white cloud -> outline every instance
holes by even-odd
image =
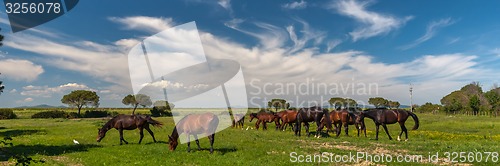
[[[355,0],[342,0],[331,3],[328,8],[337,10],[338,13],[352,18],[361,23],[362,25],[355,30],[349,33],[354,41],[355,41],[389,33],[389,32],[397,29],[413,18],[412,16],[408,16],[403,18],[399,18],[392,16],[374,12],[370,11],[366,9],[373,1],[369,1],[359,2]]]
[[[28,98],[24,99],[24,102],[31,102],[35,99],[31,98]]]
[[[27,60],[13,59],[3,59],[5,60],[0,60],[0,73],[8,78],[18,81],[31,81],[36,80],[38,76],[44,72],[43,66],[35,64],[32,62]]]
[[[56,94],[60,94],[69,92],[73,90],[93,90],[86,85],[84,84],[72,83],[68,83],[66,84],[54,87],[42,86],[36,86],[30,85],[23,87],[23,89],[20,94],[24,96],[45,97],[52,97],[52,95]]]
[[[239,25],[240,24],[244,22],[244,20],[242,19],[235,18],[233,19],[232,19],[228,21],[227,21],[223,24],[228,27],[233,29],[237,29]]]
[[[327,42],[327,47],[326,52],[329,52],[343,42],[341,41],[343,40],[335,39],[337,40],[332,40]]]
[[[18,91],[15,89],[11,89],[13,90],[9,91],[9,93],[16,93]]]
[[[219,0],[218,3],[218,4],[227,10],[231,10],[231,2],[230,1],[232,0]]]
[[[127,61],[126,57],[120,50],[118,46],[114,45],[104,45],[88,41],[68,42],[58,42],[27,34],[18,34],[9,36],[9,40],[4,42],[5,46],[41,55],[44,62],[50,65],[61,69],[80,72],[84,74],[106,82],[113,83],[118,89],[122,89],[121,92],[129,90],[130,84],[128,72]],[[14,74],[21,73],[42,73],[43,69],[40,67],[30,67],[19,67],[19,65],[14,65],[17,67],[11,72]],[[35,78],[34,74],[30,75],[26,74],[20,76],[29,76],[30,80]],[[25,62],[23,64],[29,64],[31,63]],[[2,64],[0,68],[5,67]]]
[[[306,2],[303,0],[299,1],[296,1],[291,3],[287,3],[282,5],[282,8],[289,9],[303,9],[307,7],[307,2]]]
[[[447,19],[442,19],[438,21],[433,21],[430,23],[428,25],[426,29],[426,33],[422,36],[416,40],[412,43],[401,47],[401,49],[406,50],[414,47],[417,46],[422,43],[429,40],[435,36],[438,30],[447,26],[451,25],[455,23],[451,18],[445,18]],[[459,40],[459,38],[451,42],[452,43],[453,43]]]
[[[174,24],[172,18],[162,18],[143,16],[134,16],[130,17],[111,17],[108,19],[114,22],[120,23],[126,26],[126,29],[135,30],[141,30],[154,33],[170,28]]]

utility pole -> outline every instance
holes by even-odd
[[[413,103],[412,98],[413,86],[411,82],[410,85],[410,89],[409,87],[410,97],[410,107],[412,113],[413,111]]]

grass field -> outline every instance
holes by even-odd
[[[115,130],[110,130],[101,143],[96,143],[97,129],[105,123],[107,119],[27,119],[35,110],[15,111],[22,119],[6,120],[0,120],[0,136],[12,136],[14,147],[5,147],[8,151],[16,153],[24,153],[31,156],[35,159],[43,159],[48,165],[264,165],[291,165],[290,153],[295,152],[299,155],[309,155],[320,154],[324,152],[341,155],[348,155],[349,153],[366,152],[372,155],[384,154],[393,156],[395,161],[397,155],[423,155],[423,160],[417,163],[373,162],[362,160],[355,162],[341,163],[348,165],[352,164],[367,165],[377,164],[386,165],[400,165],[404,164],[419,165],[450,164],[444,161],[444,152],[500,152],[500,118],[418,114],[421,122],[420,128],[415,131],[409,131],[409,141],[399,142],[395,140],[390,141],[382,130],[378,141],[369,139],[375,137],[374,126],[372,120],[366,119],[368,138],[354,136],[356,130],[352,126],[350,132],[351,136],[342,135],[338,138],[326,136],[322,138],[307,137],[303,136],[299,138],[293,135],[293,131],[274,131],[274,124],[269,125],[270,130],[266,131],[258,130],[247,130],[228,128],[216,134],[214,146],[215,150],[214,154],[209,154],[208,150],[209,146],[208,139],[204,138],[200,140],[203,151],[196,150],[196,143],[192,143],[193,152],[186,152],[187,145],[181,143],[175,152],[169,151],[166,142],[174,126],[172,118],[155,118],[165,124],[163,128],[152,128],[159,143],[153,143],[152,138],[146,133],[142,144],[137,144],[140,135],[137,130],[124,132],[124,138],[131,143],[127,145],[119,145],[119,133]],[[439,163],[428,162],[428,154],[440,152]],[[400,130],[399,125],[390,125],[388,130],[395,139]],[[475,165],[497,165],[500,161],[492,162],[494,157],[490,156],[489,162],[469,163]],[[1,164],[13,164],[12,160],[0,155]],[[312,163],[312,165],[337,165],[340,163]],[[413,120],[409,119],[407,123],[408,129],[414,125]],[[254,120],[251,124],[246,117],[245,127],[254,125]],[[80,144],[74,145],[72,139],[78,140]],[[483,161],[487,157],[484,153]]]

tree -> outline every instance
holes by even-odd
[[[1,84],[4,82],[0,81],[0,94],[3,93],[4,88],[6,88]],[[3,37],[4,36],[0,37],[3,38]],[[0,40],[1,42],[1,38]],[[1,76],[1,72],[0,74]],[[0,36],[1,36],[1,35],[0,34]]]
[[[396,109],[398,109],[400,105],[400,103],[396,101],[388,101],[388,104],[389,108]]]
[[[126,105],[130,105],[134,107],[132,115],[133,114],[134,116],[136,108],[140,105],[143,107],[151,106],[152,104],[152,102],[149,96],[142,94],[138,94],[134,96],[130,94],[128,95],[122,99],[122,103]]]
[[[276,111],[277,113],[278,111],[278,109],[288,109],[290,106],[290,104],[285,101],[287,100],[281,99],[272,99],[272,100],[268,102],[268,107],[274,107]]]
[[[99,96],[94,91],[80,90],[76,90],[62,97],[61,102],[68,105],[73,107],[73,106],[78,108],[78,114],[80,115],[81,108],[84,106],[92,106],[97,108],[99,105]]]
[[[381,97],[377,97],[373,98],[369,98],[369,99],[368,103],[373,105],[377,108],[381,108],[386,107],[388,106],[389,102],[388,100]]]
[[[440,110],[441,106],[436,104],[433,104],[429,102],[425,103],[425,104],[418,107],[414,107],[418,112],[423,113],[435,113],[435,112]]]
[[[345,101],[345,99],[338,97],[332,97],[334,98],[330,98],[329,101],[330,105],[333,106],[334,109],[337,110],[341,109],[344,105]]]
[[[358,106],[356,101],[354,99],[346,98],[344,100],[344,106],[346,109],[355,108]]]
[[[500,88],[494,86],[494,88],[484,94],[485,98],[489,101],[488,102],[491,106],[492,107],[491,112],[496,112],[497,114],[500,109]],[[496,117],[496,114],[495,115]]]
[[[472,109],[473,115],[477,115],[478,111],[479,113],[480,106],[480,102],[479,97],[475,95],[476,96],[472,96],[469,101],[469,107]]]
[[[171,110],[176,106],[172,103],[167,102],[169,101],[161,100],[157,100],[159,101],[155,101],[153,105],[153,106],[159,108],[157,109],[165,110],[171,111],[169,110]]]

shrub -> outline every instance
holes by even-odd
[[[31,116],[31,118],[67,118],[68,116],[68,114],[66,112],[62,111],[55,110],[53,111],[49,111],[39,112]]]
[[[90,111],[85,111],[84,115],[82,116],[85,118],[96,118],[107,117],[109,115],[108,111],[100,110],[94,110]]]
[[[0,109],[0,119],[13,119],[17,118],[16,114],[12,111],[14,110],[8,109]]]
[[[72,119],[78,118],[82,118],[82,116],[75,112],[70,112],[69,114],[68,112],[67,118]]]
[[[168,116],[172,116],[172,112],[170,110],[166,109],[163,107],[155,107],[157,106],[154,107],[150,110],[151,114],[151,116],[156,117]]]

